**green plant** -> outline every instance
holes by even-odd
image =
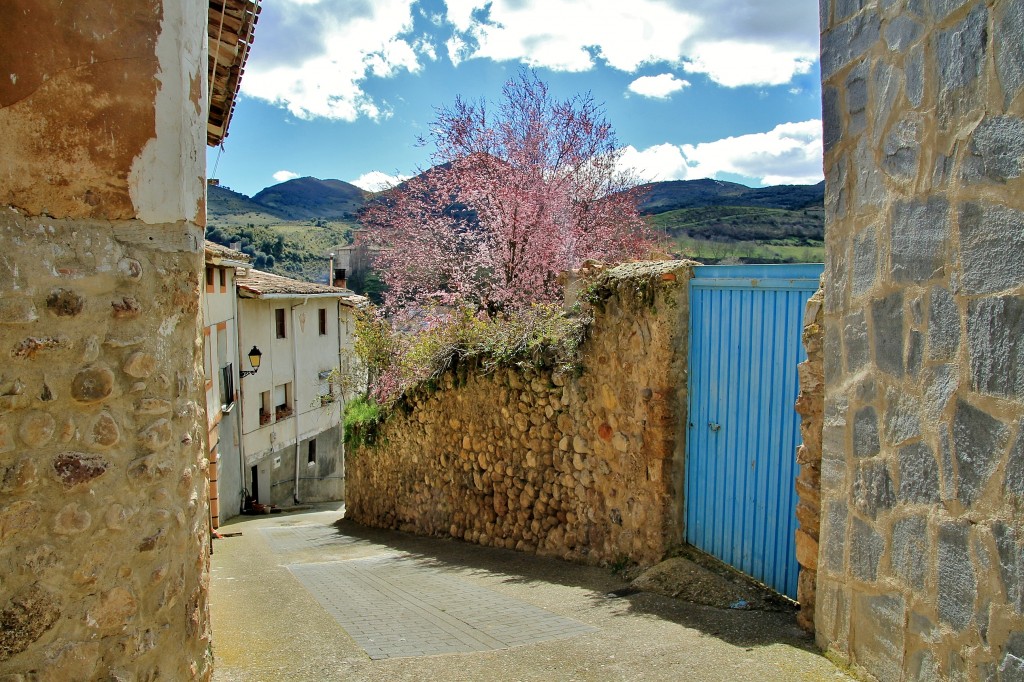
[[[357,397],[347,403],[345,408],[343,425],[345,443],[354,447],[374,444],[376,441],[377,429],[382,420],[384,415],[380,405],[371,398]]]
[[[414,320],[421,328],[411,330],[393,329],[387,320],[369,310],[363,312],[357,324],[356,352],[369,369],[370,395],[389,407],[408,391],[419,387],[428,388],[446,371],[460,367],[472,366],[485,374],[502,367],[519,367],[546,368],[561,374],[577,373],[581,366],[579,349],[585,338],[590,318],[568,315],[558,305],[538,304],[511,314],[484,320],[467,308],[444,314],[432,312]]]

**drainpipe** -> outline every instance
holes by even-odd
[[[298,494],[299,488],[300,436],[299,423],[300,413],[298,407],[298,390],[299,380],[297,368],[297,353],[298,326],[295,321],[295,309],[305,305],[309,300],[307,296],[301,303],[290,306],[290,315],[292,323],[292,348],[293,390],[293,409],[295,444],[295,469],[293,499],[295,504],[300,504]]]
[[[243,421],[245,412],[244,403],[244,391],[241,385],[241,330],[240,309],[238,302],[237,286],[234,281],[239,271],[236,267],[232,281],[232,315],[235,322],[236,346],[236,360],[233,379],[237,388],[239,406],[237,418],[235,419],[238,442],[238,452],[240,472],[240,483],[241,487],[239,503],[239,515],[244,509],[244,496],[247,489],[245,482],[245,451]],[[251,490],[250,495],[256,496]]]
[[[342,364],[342,345],[341,320],[340,318],[343,306],[340,297],[336,302],[337,339],[338,351],[337,356],[339,376],[339,401],[338,401],[340,413],[339,418],[339,428],[344,418],[344,412],[346,404],[346,397],[342,388],[343,382],[340,376]],[[344,487],[345,478],[345,452],[344,433],[342,427],[340,436],[341,450],[340,464],[341,468],[341,476]],[[343,489],[343,500],[344,498],[344,488]]]

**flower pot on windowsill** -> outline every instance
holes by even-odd
[[[332,395],[320,395],[320,406],[326,406],[335,402],[336,398]]]
[[[259,423],[261,426],[266,425],[270,423],[271,415],[268,413],[261,413],[259,416]]]
[[[286,409],[280,410],[275,411],[275,420],[279,421],[288,417],[292,416],[293,411],[290,407]]]

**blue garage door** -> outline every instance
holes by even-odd
[[[817,287],[823,265],[804,265],[698,266],[690,286],[690,320],[689,399],[686,474],[686,541],[795,600],[799,567],[795,559],[794,534],[796,529],[794,480],[799,470],[794,455],[799,442],[799,417],[793,410],[798,391],[797,364],[806,358],[801,339],[805,304]]]

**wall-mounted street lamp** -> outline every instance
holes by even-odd
[[[244,377],[257,373],[260,366],[262,353],[255,345],[248,354],[248,358],[253,369],[249,371],[240,371],[239,376]]]

